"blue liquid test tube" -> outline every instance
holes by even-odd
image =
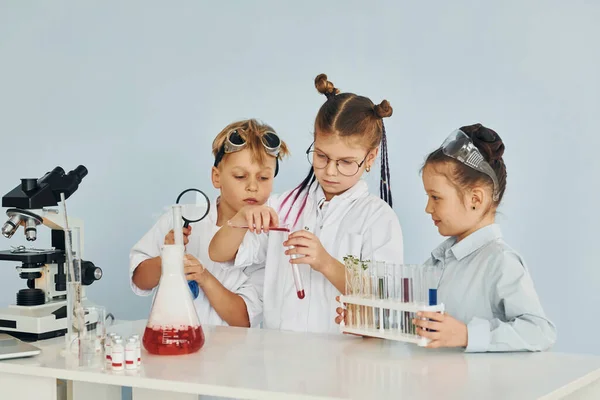
[[[438,300],[437,295],[439,282],[441,271],[439,268],[432,266],[428,266],[425,271],[428,288],[428,302],[429,306],[434,306],[438,304]]]

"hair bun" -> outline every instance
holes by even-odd
[[[470,137],[474,144],[481,152],[489,163],[491,162],[502,159],[504,153],[505,147],[502,140],[498,134],[493,130],[484,126],[479,123],[473,125],[462,127],[459,129]]]
[[[376,116],[380,118],[386,118],[391,116],[393,112],[393,109],[390,104],[387,100],[383,100],[380,104],[374,106],[374,111]]]
[[[329,98],[339,93],[339,89],[335,88],[334,84],[329,81],[326,74],[319,74],[315,79],[315,86],[319,93],[323,94]]]

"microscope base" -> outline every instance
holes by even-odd
[[[37,306],[28,307],[22,306],[12,306],[0,309],[0,332],[7,333],[24,341],[34,341],[47,339],[65,335],[67,331],[66,301],[60,301]]]

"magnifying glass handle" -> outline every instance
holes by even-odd
[[[187,228],[189,225],[189,221],[185,220],[184,221],[183,228]]]
[[[193,281],[188,281],[188,285],[193,295],[194,300],[195,299],[198,297],[199,293],[199,287],[197,282],[192,280]]]

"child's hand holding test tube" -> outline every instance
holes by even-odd
[[[430,348],[449,347],[467,347],[468,341],[468,330],[466,324],[444,313],[422,311],[417,313],[417,318],[412,321],[417,327],[417,334],[432,341],[426,346]]]
[[[284,253],[291,256],[291,262],[295,275],[298,273],[297,268],[297,264],[308,264],[313,269],[324,274],[328,268],[336,268],[339,262],[326,251],[318,237],[312,233],[306,230],[300,230],[289,234],[288,240],[283,243],[289,249]],[[300,297],[300,292],[298,292],[298,297],[303,298],[304,296]]]
[[[290,228],[286,225],[280,227],[277,213],[271,207],[263,206],[248,206],[241,209],[235,217],[227,222],[230,227],[243,229],[247,229],[255,233],[274,231],[286,233],[286,239],[282,245],[288,246]],[[303,257],[299,254],[293,254],[290,261],[297,295],[300,300],[305,297],[302,281],[297,264],[293,262],[295,258]],[[294,246],[289,246],[285,254],[287,255],[290,250],[294,249]]]
[[[235,228],[240,228],[247,229],[251,232],[256,233],[268,232],[270,230],[279,226],[279,218],[275,210],[267,206],[249,205],[241,208],[235,216],[231,220],[227,221],[228,225]]]

